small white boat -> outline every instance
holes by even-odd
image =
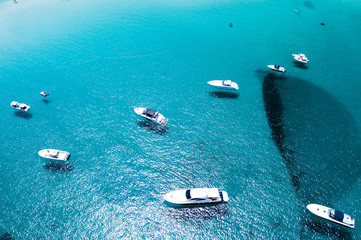
[[[228,90],[238,90],[239,88],[237,83],[233,82],[230,80],[211,80],[213,81],[208,81],[207,83],[212,86],[218,88]]]
[[[162,126],[166,126],[164,125],[169,121],[163,115],[156,111],[151,109],[143,108],[139,107],[134,109],[135,113],[144,118],[154,123],[158,124]]]
[[[296,54],[292,54],[292,55],[294,58],[296,60],[303,63],[308,63],[309,61],[305,55],[306,54],[298,53]]]
[[[38,152],[39,156],[43,158],[48,160],[61,161],[65,161],[69,160],[70,156],[69,152],[52,149],[45,149]]]
[[[43,91],[39,93],[41,94],[39,95],[43,95],[41,96],[45,97],[49,95],[49,93],[46,93]]]
[[[267,65],[267,67],[275,71],[282,72],[286,72],[286,69],[285,68],[280,66],[281,65]]]
[[[25,111],[25,112],[29,110],[30,108],[31,107],[23,103],[19,103],[15,101],[12,101],[10,104],[10,106],[14,108],[15,109],[23,111]]]
[[[309,204],[308,206],[307,204],[307,209],[312,213],[317,216],[330,222],[349,228],[354,228],[355,226],[355,219],[352,218],[348,215],[338,210],[333,209],[328,207],[317,204]]]
[[[166,194],[163,198],[165,202],[170,204],[176,207],[187,207],[203,205],[212,205],[216,204],[225,203],[229,200],[227,192],[223,191],[219,191],[218,188],[195,188],[191,189],[184,189],[172,191]]]

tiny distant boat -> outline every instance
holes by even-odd
[[[163,198],[165,202],[175,207],[188,207],[204,205],[213,205],[228,202],[229,198],[227,192],[223,191],[219,191],[218,188],[195,188],[191,189],[184,189],[172,191],[166,194]]]
[[[50,94],[48,93],[46,93],[43,91],[39,93],[41,94],[40,95],[44,96],[42,97],[46,97]]]
[[[355,226],[355,219],[351,218],[352,217],[338,210],[333,209],[328,207],[317,204],[309,204],[308,206],[307,204],[307,209],[312,213],[317,216],[328,221],[348,228],[354,228]]]
[[[144,118],[156,124],[158,124],[162,126],[165,126],[168,121],[163,115],[156,111],[151,109],[143,108],[139,107],[134,109],[135,113]]]
[[[308,63],[309,61],[305,55],[306,54],[298,53],[296,54],[292,54],[292,55],[294,58],[296,60],[303,63]]]
[[[44,149],[38,152],[39,156],[43,158],[48,160],[61,161],[65,162],[65,161],[69,160],[70,156],[69,152],[52,149]]]
[[[230,80],[211,80],[213,81],[208,81],[207,83],[212,86],[218,88],[228,90],[238,90],[239,88],[237,83],[233,82]]]
[[[267,67],[275,71],[282,72],[286,72],[286,69],[285,68],[280,66],[281,65],[267,65]]]
[[[25,112],[29,110],[30,108],[31,107],[23,103],[19,103],[15,101],[12,101],[10,104],[13,108],[18,110],[25,111]]]

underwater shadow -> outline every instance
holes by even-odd
[[[186,221],[193,220],[203,220],[207,219],[218,218],[226,216],[229,212],[228,207],[225,203],[220,205],[212,206],[199,207],[183,208],[173,208],[169,207],[167,211],[167,215],[172,218],[176,220]]]
[[[47,99],[46,99],[42,99],[42,102],[46,104],[48,104],[52,101]]]
[[[14,114],[16,116],[24,119],[28,119],[27,120],[32,118],[33,117],[32,114],[24,111],[15,111]]]
[[[306,221],[305,226],[313,233],[317,233],[340,240],[349,240],[353,239],[352,234],[346,229],[345,229],[328,224],[319,220],[308,220],[310,221]]]
[[[150,122],[143,120],[137,120],[137,125],[151,132],[156,133],[162,135],[167,133],[168,131],[168,129],[159,125],[156,125]]]
[[[264,106],[273,141],[277,147],[288,171],[298,199],[303,206],[311,202],[328,202],[332,204],[337,200],[356,183],[361,176],[361,169],[358,165],[360,154],[358,126],[350,112],[334,97],[329,93],[321,88],[303,79],[286,75],[282,76],[259,70],[255,71],[262,83]],[[342,191],[339,190],[342,185]]]
[[[312,2],[310,1],[304,1],[303,3],[305,7],[309,8],[310,9],[314,9],[314,6]]]
[[[47,171],[52,172],[63,173],[67,173],[73,171],[73,165],[69,163],[48,163],[44,165],[44,169]]]
[[[295,61],[293,61],[294,66],[298,68],[307,70],[308,68],[309,67],[305,64],[301,62]]]
[[[239,97],[239,94],[234,92],[230,92],[218,91],[211,91],[213,92],[209,92],[209,95],[213,97],[220,98],[222,98],[235,99]]]
[[[0,235],[0,240],[15,240],[15,239],[12,235],[11,233],[7,232],[3,233]]]

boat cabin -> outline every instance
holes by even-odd
[[[344,213],[338,210],[333,210],[333,208],[330,212],[330,217],[335,220],[340,221],[342,222],[344,218]]]
[[[206,189],[192,190],[192,194],[191,195],[191,190],[186,190],[186,198],[189,200],[205,200],[209,199],[215,201],[215,200],[219,200],[220,196],[219,190],[217,188],[213,188],[211,189]]]
[[[146,109],[145,113],[144,114],[149,117],[151,118],[155,118],[156,117],[158,113],[155,111],[151,109]]]

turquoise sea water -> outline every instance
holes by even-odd
[[[133,1],[73,1],[18,0],[18,5],[6,0],[0,2],[0,124],[0,236],[18,239],[260,239],[360,239],[361,171],[361,132],[360,76],[361,2],[340,0],[286,1],[222,1],[218,0],[188,1],[137,0]],[[217,187],[228,192],[230,199],[227,205],[188,209],[171,209],[163,203],[162,196],[171,190],[192,187]],[[304,208],[309,203],[317,203],[340,209],[356,218],[356,229],[345,230],[327,225],[311,217]],[[133,107],[148,107],[158,110],[170,120],[164,130],[137,118]],[[61,149],[71,152],[70,162],[62,166],[45,164],[36,153],[43,148]],[[233,79],[241,89],[236,93],[225,93],[211,88],[206,82],[213,79]],[[14,100],[31,105],[29,114],[16,113],[9,105]],[[311,61],[305,66],[294,63],[291,53],[304,52]],[[266,64],[279,64],[287,68],[286,74],[271,73]],[[40,90],[50,92],[50,96],[44,100],[39,94]]]

